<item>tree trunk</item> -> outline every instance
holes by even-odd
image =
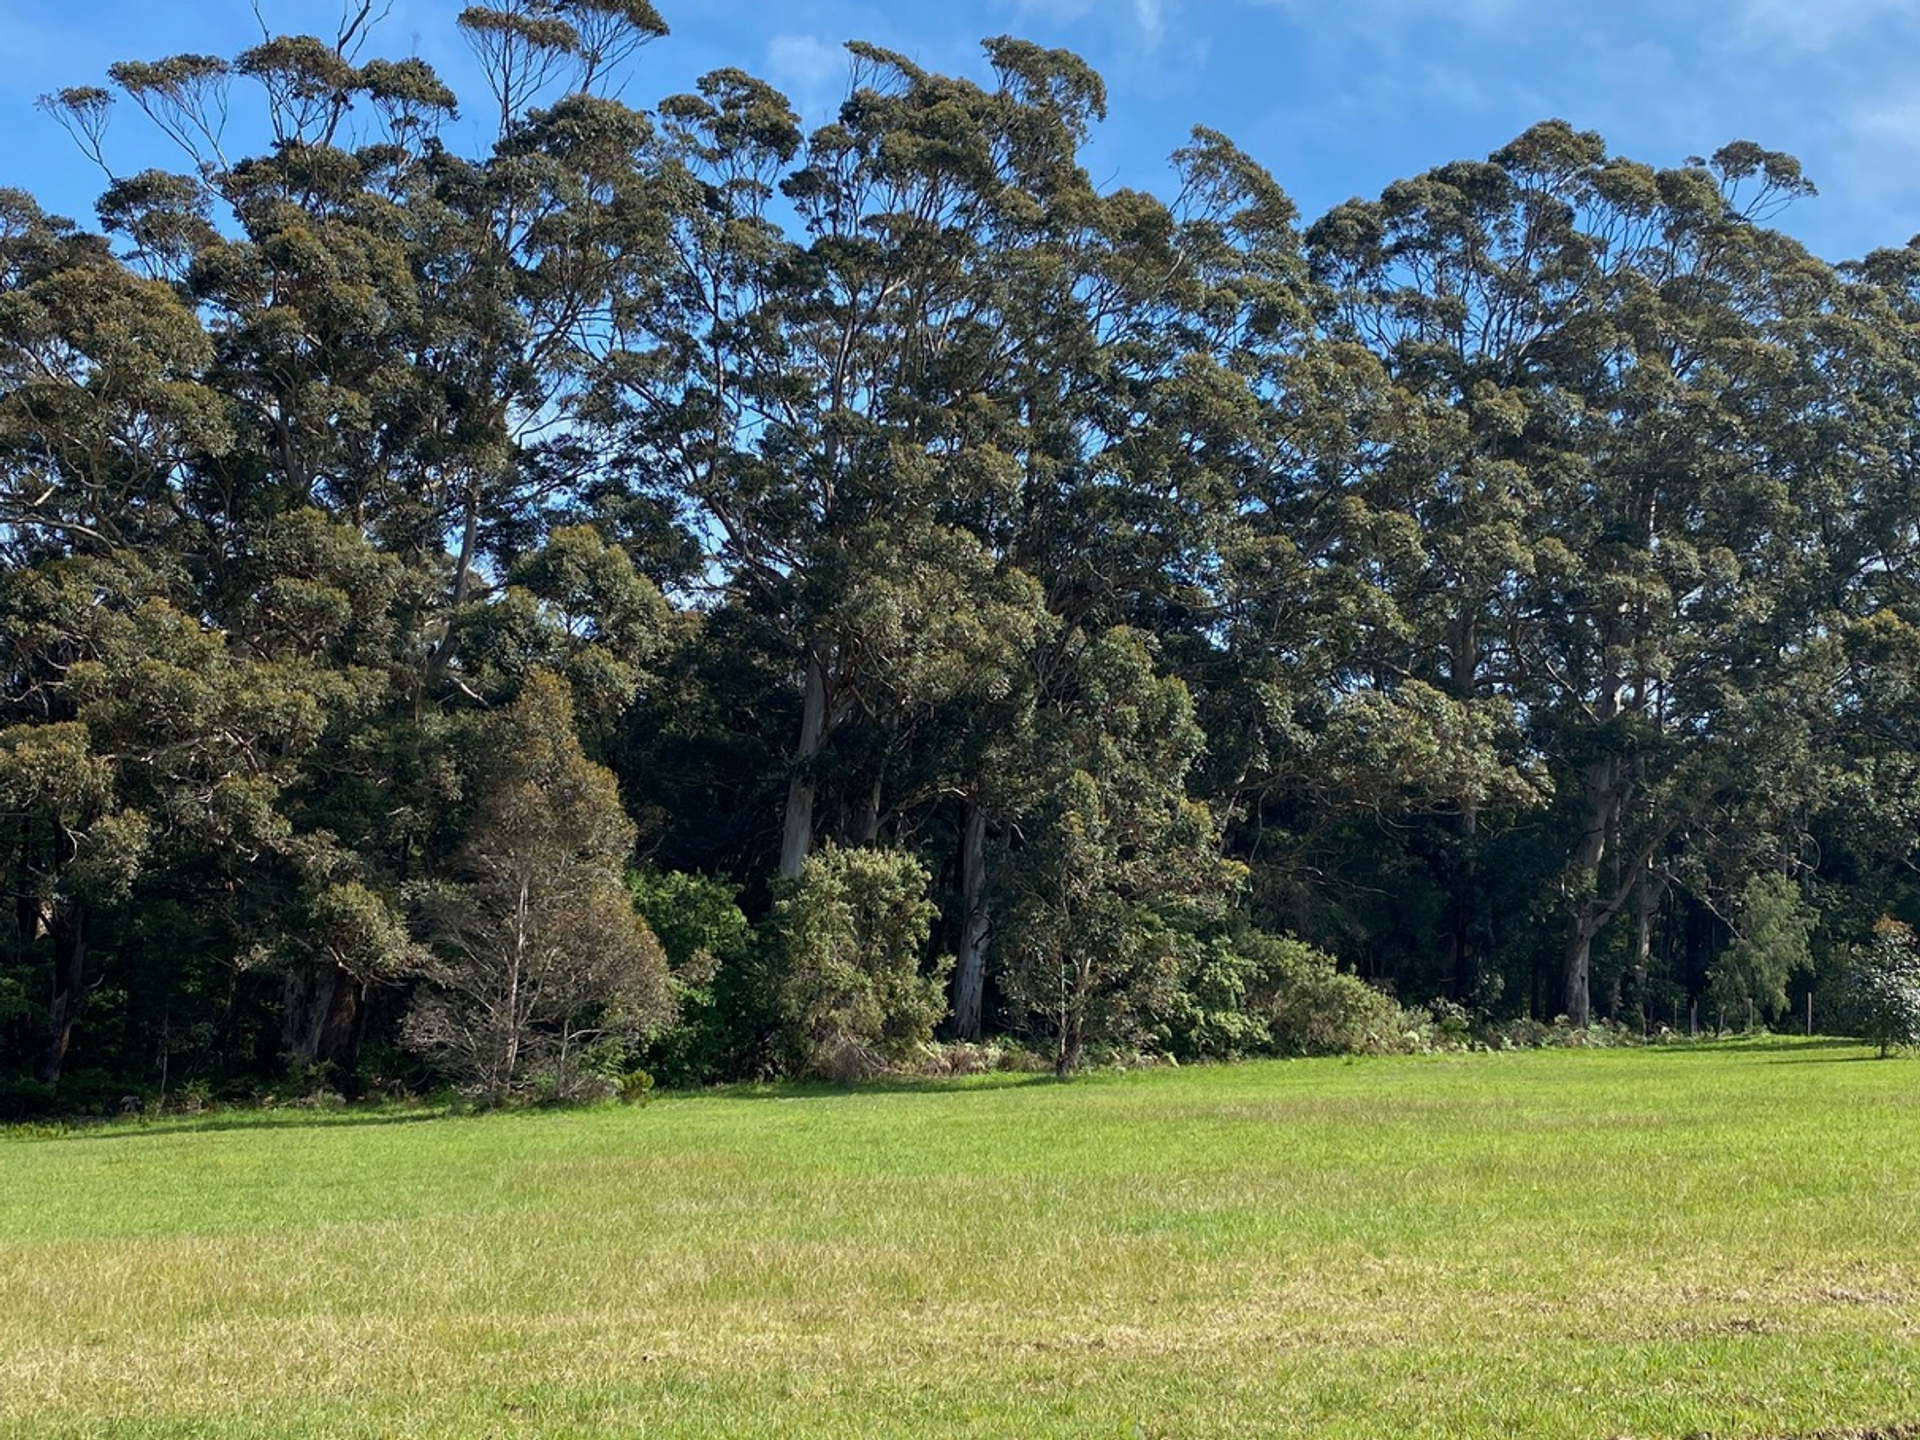
[[[83,992],[86,952],[86,907],[74,900],[55,900],[48,928],[54,951],[54,989],[49,1007],[46,1043],[39,1069],[39,1078],[43,1084],[54,1085],[59,1081],[71,1040],[71,1032]]]
[[[827,706],[825,665],[815,646],[808,647],[801,732],[788,793],[779,873],[786,878],[796,878],[812,848],[814,807],[817,790],[815,767],[826,736]]]
[[[1610,912],[1604,910],[1596,891],[1617,816],[1619,797],[1619,762],[1612,757],[1588,765],[1585,777],[1585,819],[1571,869],[1583,892],[1572,906],[1563,967],[1563,1012],[1574,1027],[1586,1027],[1590,1018],[1590,959],[1592,942]]]
[[[1091,976],[1090,962],[1084,959],[1074,959],[1066,963],[1061,978],[1070,985],[1062,994],[1059,1021],[1060,1032],[1056,1057],[1056,1074],[1064,1077],[1080,1070],[1084,1056],[1085,1022]]]
[[[986,944],[990,928],[990,915],[984,887],[985,867],[986,814],[982,807],[973,802],[967,808],[962,844],[961,861],[964,916],[960,945],[954,972],[954,1034],[961,1040],[974,1041],[981,1036]]]
[[[472,486],[465,501],[460,547],[456,560],[454,581],[449,595],[449,612],[456,612],[465,604],[471,591],[474,559],[478,550],[480,499],[477,481],[469,481]],[[448,632],[428,651],[426,659],[426,674],[433,679],[443,678],[453,658],[454,630],[450,625]]]
[[[1590,1022],[1590,956],[1594,933],[1585,914],[1579,914],[1572,920],[1565,951],[1563,969],[1563,1012],[1573,1028],[1585,1028]]]
[[[1635,988],[1635,1002],[1641,1013],[1643,1033],[1650,1031],[1650,1018],[1646,1005],[1647,988],[1651,967],[1653,921],[1660,895],[1653,869],[1650,863],[1635,890],[1635,942],[1632,974]]]
[[[1084,1042],[1080,1016],[1076,1009],[1063,1016],[1062,1031],[1057,1052],[1055,1074],[1063,1077],[1076,1073],[1081,1065],[1084,1052]]]
[[[350,1074],[357,1062],[362,987],[347,972],[328,962],[298,968],[288,974],[283,994],[282,1051],[292,1063],[307,1066],[331,1065],[341,1077]]]

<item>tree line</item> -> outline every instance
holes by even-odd
[[[1100,77],[1073,54],[999,37],[973,80],[855,42],[838,117],[809,132],[773,86],[730,68],[646,109],[627,101],[666,25],[646,0],[514,0],[461,13],[494,138],[476,155],[454,145],[456,96],[422,60],[378,58],[371,6],[350,5],[333,37],[266,35],[236,54],[127,62],[43,101],[105,178],[92,229],[0,190],[0,859],[13,914],[0,950],[0,1100],[15,1108],[175,1086],[453,1079],[493,1094],[574,1089],[641,1068],[682,1083],[778,1071],[856,1073],[947,1038],[1013,1037],[1068,1070],[1113,1049],[1224,1057],[1559,1015],[1573,1028],[1778,1019],[1920,914],[1913,815],[1920,802],[1915,466],[1920,457],[1920,250],[1827,264],[1771,224],[1811,187],[1792,158],[1743,142],[1661,169],[1558,120],[1303,223],[1278,182],[1224,135],[1196,129],[1161,195],[1094,184],[1080,157],[1107,104]],[[113,125],[134,122],[178,146],[177,169],[119,170]]]

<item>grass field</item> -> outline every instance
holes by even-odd
[[[917,1089],[671,1096],[647,1108],[466,1117],[257,1115],[109,1127],[61,1138],[0,1137],[0,1434],[26,1436],[794,1436],[1796,1436],[1907,1431],[1920,1417],[1920,1064],[1869,1062],[1858,1049],[1786,1043],[1231,1067]]]

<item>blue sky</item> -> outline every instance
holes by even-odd
[[[1779,223],[1834,260],[1908,240],[1920,220],[1920,0],[1570,0],[942,0],[657,0],[675,33],[646,52],[628,98],[648,104],[716,65],[738,65],[780,84],[812,118],[828,115],[844,90],[843,40],[862,37],[905,52],[927,67],[978,74],[980,37],[1010,32],[1084,53],[1108,79],[1112,114],[1088,160],[1098,180],[1164,190],[1166,156],[1197,122],[1224,131],[1272,169],[1309,219],[1338,201],[1449,159],[1482,156],[1536,120],[1554,115],[1602,132],[1621,154],[1668,164],[1742,137],[1798,155],[1822,194],[1787,211]],[[27,187],[50,208],[86,217],[97,184],[58,129],[31,107],[40,91],[96,79],[110,60],[196,50],[229,53],[259,34],[248,0],[0,0],[0,183]],[[460,0],[397,0],[382,32],[387,53],[419,52],[461,89],[469,61],[451,22]],[[274,30],[329,32],[339,0],[258,0]]]

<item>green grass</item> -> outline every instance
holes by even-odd
[[[1858,1049],[1785,1043],[1192,1069],[1041,1083],[987,1082],[889,1090],[671,1096],[648,1108],[454,1118],[249,1116],[0,1141],[0,1435],[121,1437],[942,1436],[1801,1436],[1920,1422],[1920,1065],[1869,1062]]]

